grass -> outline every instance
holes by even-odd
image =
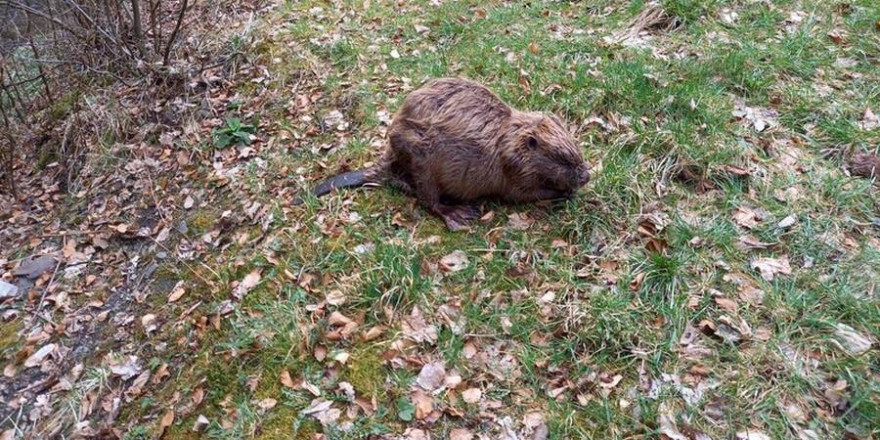
[[[196,346],[180,375],[163,385],[165,390],[201,383],[206,389],[205,403],[171,428],[189,427],[200,413],[210,420],[207,438],[304,438],[321,431],[329,438],[362,438],[368,434],[402,434],[407,427],[432,425],[400,420],[400,401],[407,403],[422,363],[439,360],[498,407],[463,404],[455,392],[435,396],[435,406],[453,409],[432,422],[443,436],[455,427],[498,433],[498,421],[509,415],[519,430],[524,415],[537,410],[548,423],[550,438],[652,438],[659,435],[661,411],[672,407],[679,423],[724,439],[750,428],[776,438],[796,438],[807,428],[821,438],[880,435],[880,387],[876,348],[854,357],[833,344],[835,325],[847,324],[876,341],[880,336],[880,308],[876,295],[880,257],[878,230],[870,226],[880,207],[876,185],[846,177],[839,167],[846,151],[868,150],[880,143],[880,131],[857,128],[865,109],[880,97],[878,6],[869,0],[852,1],[844,16],[831,1],[767,2],[671,0],[660,4],[680,25],[672,31],[651,31],[645,47],[612,45],[602,38],[622,28],[648,5],[645,1],[569,2],[341,2],[338,9],[313,1],[287,3],[263,19],[265,27],[277,29],[256,51],[271,60],[271,80],[246,90],[288,90],[298,73],[310,69],[318,74],[312,123],[337,108],[350,124],[348,131],[321,130],[282,149],[261,149],[266,166],[248,176],[247,196],[271,205],[280,219],[270,230],[272,263],[259,253],[236,253],[235,245],[217,262],[225,282],[241,279],[254,265],[264,266],[263,281],[210,336]],[[289,210],[272,194],[278,180],[298,189],[338,169],[335,163],[356,166],[377,159],[382,138],[379,111],[394,112],[406,91],[434,76],[467,76],[485,82],[516,107],[559,113],[573,125],[595,173],[592,182],[578,198],[557,208],[489,205],[496,215],[467,234],[453,234],[395,190],[348,191]],[[322,425],[303,413],[318,395],[280,385],[283,370],[314,385],[337,408],[356,408],[341,384],[350,383],[358,397],[375,398],[375,409],[340,416],[347,423]],[[402,352],[394,345],[407,331],[403,321],[416,307],[437,331],[436,340],[415,341]],[[739,98],[752,107],[778,111],[778,124],[762,133],[732,116]],[[749,265],[758,257],[789,258],[792,273],[766,281]],[[649,239],[639,231],[640,217],[648,212],[662,212],[669,222],[654,233],[662,248],[645,247]],[[310,126],[285,114],[290,95],[265,108],[281,127],[303,134]],[[746,323],[753,335],[735,344],[712,332],[730,318]],[[356,321],[359,330],[347,339],[329,339],[333,311]],[[189,224],[194,237],[212,230],[217,207],[195,210]],[[442,274],[436,266],[443,256],[462,249],[470,261],[460,273]],[[763,208],[765,218],[749,231],[733,221],[737,207]],[[728,275],[739,275],[764,293],[761,302],[748,302]],[[506,227],[510,214],[526,211],[536,222],[527,232]],[[677,177],[685,166],[709,185],[707,190]],[[743,249],[739,241],[746,234],[770,245],[765,249]],[[848,44],[838,46],[826,35],[833,29],[846,30]],[[693,345],[680,342],[688,328],[704,329]],[[364,341],[360,336],[375,326],[387,327],[376,340]],[[347,299],[336,306],[322,301],[335,289]],[[721,307],[717,295],[736,301],[736,312]],[[702,384],[707,387],[699,400],[683,399]],[[792,213],[798,221],[787,229],[776,224]],[[846,384],[837,399],[829,386],[842,379]],[[204,298],[214,307],[225,295],[216,292]],[[797,163],[784,163],[781,153],[797,152]],[[747,169],[747,176],[730,175],[728,165]],[[600,116],[608,128],[581,122]],[[279,402],[273,409],[259,407],[267,397]],[[735,21],[722,20],[724,10],[737,12]],[[777,195],[793,187],[796,193],[783,201]],[[790,22],[795,11],[805,13],[801,23]],[[133,427],[151,422],[143,418],[130,420]],[[784,408],[799,408],[802,420]]]

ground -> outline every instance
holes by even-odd
[[[0,346],[4,358],[2,438],[99,434],[119,438],[304,439],[388,438],[517,439],[569,438],[762,439],[875,438],[880,432],[880,193],[874,181],[850,175],[846,160],[857,152],[877,153],[880,139],[880,4],[872,0],[763,2],[714,0],[473,2],[291,1],[260,12],[227,38],[238,67],[233,77],[226,69],[199,99],[211,106],[213,115],[145,135],[133,149],[109,145],[91,158],[80,187],[64,194],[52,180],[28,175],[35,195],[0,217],[7,224],[0,259],[6,282],[21,283],[12,273],[28,255],[55,254],[58,262],[3,306]],[[293,196],[324,177],[378,160],[390,118],[407,92],[437,76],[465,76],[485,83],[516,108],[557,113],[579,138],[594,177],[575,199],[556,205],[484,206],[485,215],[470,232],[452,233],[405,195],[390,188],[345,191],[294,207]]]

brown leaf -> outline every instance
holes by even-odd
[[[237,299],[241,299],[252,289],[260,282],[261,278],[261,273],[260,269],[254,269],[234,288],[233,294]]]
[[[364,333],[363,337],[363,341],[368,342],[376,339],[380,337],[387,328],[383,325],[379,325],[371,328]]]
[[[459,250],[457,250],[441,258],[440,263],[440,268],[446,272],[457,272],[467,267],[469,262],[466,252]]]
[[[423,391],[417,390],[412,394],[411,399],[415,408],[415,417],[420,420],[425,418],[432,413],[434,408],[433,401],[433,397]]]
[[[346,296],[339,290],[334,290],[327,293],[325,298],[326,302],[331,305],[336,306],[344,304],[346,300]]]
[[[645,278],[646,274],[646,273],[642,272],[638,273],[630,283],[630,290],[633,292],[638,292]]]
[[[201,404],[204,398],[205,392],[203,388],[202,387],[198,387],[193,391],[191,400],[193,405],[197,406]]]
[[[152,383],[157,384],[161,382],[164,378],[170,375],[168,368],[168,363],[163,363],[156,371],[155,375],[153,376]]]
[[[183,286],[184,282],[180,280],[175,286],[169,296],[167,301],[170,303],[176,302],[178,300],[185,294],[185,290]]]
[[[280,376],[280,380],[283,386],[284,386],[291,389],[295,389],[297,387],[296,386],[288,370],[283,370]]]
[[[858,153],[851,157],[848,164],[850,171],[853,175],[871,179],[880,176],[880,156],[868,153]]]
[[[827,35],[835,44],[840,45],[844,45],[847,43],[846,38],[846,32],[840,29],[834,29],[829,31]]]
[[[57,344],[51,343],[42,347],[34,353],[27,358],[24,363],[25,368],[30,368],[35,367],[42,364],[42,363],[47,357],[50,354],[55,350]]]
[[[462,398],[466,403],[474,404],[480,401],[482,397],[482,393],[481,389],[477,388],[471,388],[462,392]]]
[[[446,373],[444,364],[441,362],[432,362],[424,365],[419,374],[416,381],[421,388],[427,391],[434,391],[443,386],[445,379]]]
[[[775,246],[779,243],[766,243],[761,241],[757,238],[752,235],[745,235],[739,237],[738,243],[736,245],[737,248],[745,251],[753,249],[762,249],[769,248]]]
[[[767,281],[772,281],[777,274],[790,275],[791,273],[791,269],[788,258],[789,257],[785,256],[779,259],[771,258],[758,258],[752,261],[751,264],[752,269],[758,270],[763,278]]]
[[[416,305],[413,309],[410,315],[403,318],[402,331],[407,338],[419,343],[424,342],[433,343],[437,341],[437,330],[435,326],[427,324],[419,309]]]
[[[258,406],[261,408],[266,410],[274,408],[277,404],[277,399],[267,398],[258,402]]]
[[[737,209],[733,216],[735,222],[740,226],[747,229],[752,229],[757,226],[757,225],[760,220],[755,212],[749,208],[740,206]]]
[[[534,224],[534,220],[526,213],[515,213],[510,215],[508,220],[507,227],[513,230],[527,230]]]
[[[728,298],[722,297],[715,297],[714,299],[717,305],[723,309],[731,313],[737,313],[738,309],[736,302]]]
[[[327,354],[327,348],[321,345],[317,345],[314,350],[314,356],[316,360],[320,362],[324,360],[326,358]]]
[[[528,46],[529,51],[533,54],[537,54],[540,52],[540,48],[537,43],[533,42],[531,42]]]
[[[449,440],[473,440],[473,435],[468,429],[462,428],[455,428],[450,431]]]
[[[166,429],[172,425],[175,419],[175,415],[173,409],[166,412],[161,419],[160,424],[160,430],[163,434]]]

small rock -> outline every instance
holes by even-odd
[[[42,255],[44,256],[34,257],[32,256],[25,259],[20,263],[19,267],[14,270],[14,275],[19,276],[24,276],[30,279],[35,279],[49,270],[55,267],[57,261],[54,256],[48,255]]]
[[[16,298],[18,295],[18,287],[14,285],[7,283],[3,281],[0,281],[0,301],[2,301],[11,298]]]
[[[780,229],[786,229],[790,227],[795,224],[797,220],[796,216],[792,215],[789,215],[780,221],[777,225]]]

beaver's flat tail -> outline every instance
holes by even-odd
[[[377,183],[376,174],[376,170],[368,168],[369,169],[356,170],[340,174],[320,182],[316,187],[308,192],[318,198],[331,192],[335,189],[360,187],[365,185]],[[294,199],[293,205],[298,205],[304,202],[303,197],[299,196]]]

